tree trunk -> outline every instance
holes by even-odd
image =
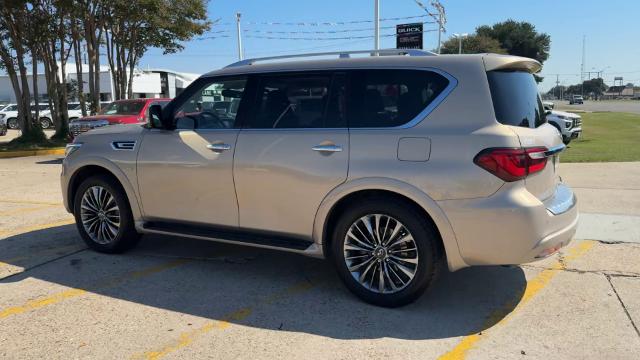
[[[32,86],[34,98],[34,108],[35,112],[34,119],[35,127],[41,127],[39,120],[40,116],[39,109],[39,99],[38,80],[37,57],[37,53],[35,46],[31,49],[32,71]]]

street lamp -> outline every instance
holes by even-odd
[[[462,54],[462,40],[463,38],[468,36],[468,34],[466,33],[459,34],[455,33],[452,35],[457,38],[458,38],[459,42],[459,54]]]

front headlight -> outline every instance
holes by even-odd
[[[565,116],[561,115],[557,115],[558,118],[564,120],[569,119]]]
[[[5,118],[6,116],[6,114],[4,114],[0,113],[0,120]]]
[[[82,145],[82,143],[78,142],[76,143],[71,143],[66,145],[65,150],[65,157],[69,156],[70,155],[74,152],[78,150]]]

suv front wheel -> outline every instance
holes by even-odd
[[[132,248],[138,243],[140,236],[135,229],[132,215],[128,201],[122,187],[110,177],[99,175],[88,178],[81,183],[76,192],[74,203],[74,214],[77,227],[85,243],[93,250],[106,253],[120,253]]]
[[[357,296],[365,301],[379,306],[392,307],[403,306],[416,300],[429,286],[434,280],[439,269],[438,235],[432,225],[425,220],[423,215],[410,206],[394,199],[370,199],[353,206],[344,212],[335,229],[332,245],[332,254],[339,274],[346,286]]]

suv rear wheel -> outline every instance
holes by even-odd
[[[405,203],[392,199],[370,199],[353,206],[343,213],[335,229],[332,245],[333,258],[340,276],[348,288],[357,296],[365,301],[379,306],[392,307],[403,306],[416,300],[429,286],[434,280],[439,268],[438,236],[433,226],[426,221],[423,216]]]
[[[129,203],[120,185],[107,176],[98,175],[88,178],[81,183],[76,192],[74,203],[74,214],[77,227],[85,243],[91,248],[97,251],[107,253],[120,253],[132,248],[138,243],[140,236],[135,229]]]

